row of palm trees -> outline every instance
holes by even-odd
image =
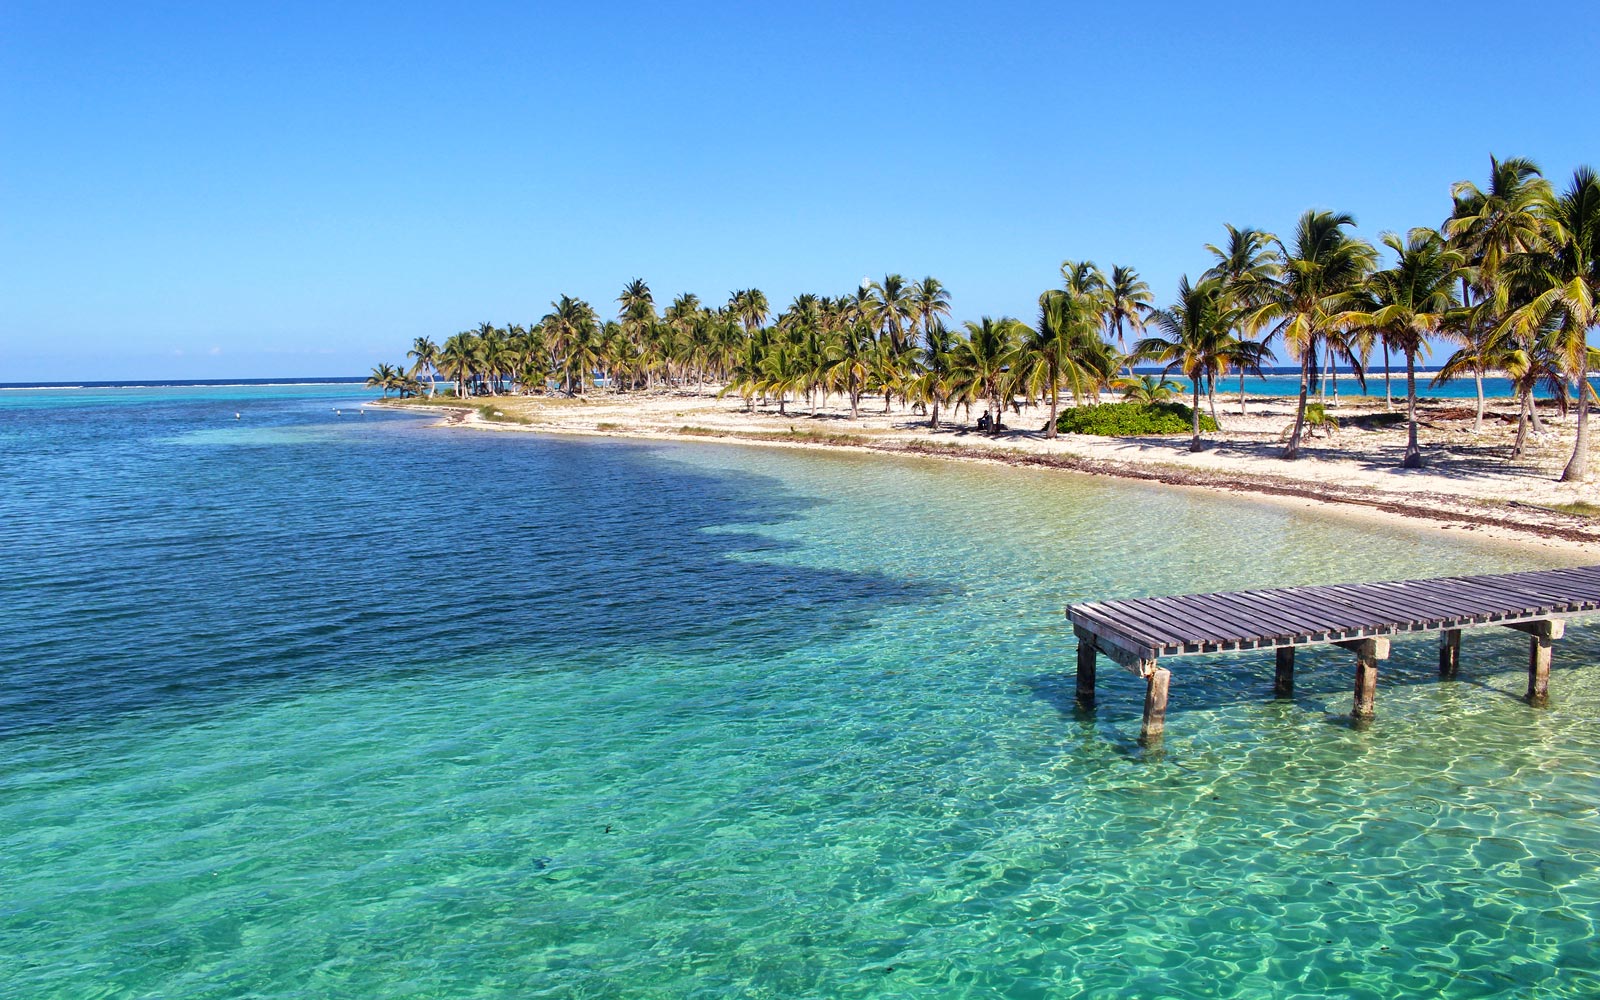
[[[949,292],[931,276],[912,283],[894,273],[838,297],[801,294],[775,316],[760,289],[737,290],[720,306],[684,293],[660,310],[647,283],[635,278],[618,295],[616,319],[603,320],[588,302],[563,295],[538,323],[463,331],[439,345],[418,337],[408,370],[389,369],[387,388],[435,391],[437,375],[453,381],[458,396],[534,391],[568,393],[710,385],[786,412],[791,400],[816,408],[841,395],[856,418],[866,398],[882,395],[886,413],[897,398],[925,413],[936,431],[943,412],[982,405],[989,430],[998,433],[1007,408],[1049,407],[1044,434],[1052,438],[1063,393],[1080,402],[1112,389],[1148,394],[1132,366],[1152,361],[1191,380],[1194,450],[1201,448],[1199,414],[1202,391],[1215,414],[1215,386],[1225,375],[1239,375],[1241,411],[1245,376],[1258,373],[1276,349],[1300,368],[1299,398],[1283,456],[1300,456],[1310,391],[1324,373],[1349,368],[1360,380],[1379,351],[1386,377],[1394,353],[1405,359],[1409,432],[1403,464],[1421,465],[1416,418],[1416,365],[1436,341],[1454,346],[1435,381],[1474,377],[1482,426],[1484,373],[1504,370],[1516,388],[1520,415],[1514,454],[1520,457],[1529,427],[1539,429],[1533,392],[1543,386],[1565,411],[1576,392],[1577,434],[1562,480],[1583,479],[1587,463],[1588,373],[1600,367],[1600,355],[1586,344],[1600,293],[1600,180],[1584,167],[1559,192],[1528,159],[1492,160],[1489,183],[1453,185],[1451,210],[1441,226],[1381,236],[1394,261],[1381,268],[1378,248],[1352,234],[1356,220],[1346,213],[1307,211],[1289,237],[1228,225],[1224,241],[1206,247],[1212,262],[1196,281],[1184,276],[1171,305],[1160,307],[1133,267],[1102,269],[1089,261],[1064,261],[1061,286],[1042,293],[1033,326],[1011,317],[984,317],[951,330]]]

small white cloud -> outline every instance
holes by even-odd
[[[181,349],[174,349],[173,354],[176,356],[183,356],[185,352]]]
[[[210,348],[208,353],[213,356],[221,355],[222,351],[220,346],[214,346]]]

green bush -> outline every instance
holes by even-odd
[[[1059,415],[1057,425],[1058,432],[1112,436],[1188,434],[1192,432],[1192,411],[1188,406],[1178,402],[1148,403],[1120,402],[1099,404],[1069,409]],[[1217,431],[1216,421],[1203,413],[1200,418],[1201,431]]]

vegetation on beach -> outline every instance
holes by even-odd
[[[1181,403],[1173,402],[1117,402],[1078,407],[1061,414],[1057,421],[1057,429],[1063,433],[1085,434],[1107,436],[1167,435],[1188,433],[1193,425],[1198,425],[1201,431],[1215,431],[1219,428],[1215,419]]]
[[[1090,261],[1064,260],[1061,285],[1040,293],[1032,326],[1013,316],[983,317],[951,327],[949,293],[935,277],[912,282],[895,273],[838,296],[801,294],[776,313],[760,289],[736,290],[719,306],[685,292],[661,308],[647,283],[635,278],[621,290],[614,319],[605,319],[586,301],[564,295],[534,324],[481,325],[437,343],[418,337],[408,353],[410,367],[378,366],[368,384],[405,395],[437,395],[443,377],[459,399],[513,392],[566,397],[676,387],[739,396],[750,410],[772,403],[786,417],[792,404],[815,413],[835,395],[847,403],[852,420],[880,397],[887,413],[897,399],[924,415],[932,431],[956,414],[994,435],[1004,432],[1006,411],[1047,407],[1046,438],[1091,418],[1062,419],[1064,396],[1082,411],[1112,391],[1139,405],[1162,402],[1177,386],[1167,376],[1186,377],[1191,404],[1184,408],[1193,451],[1217,425],[1215,398],[1218,381],[1237,373],[1241,388],[1277,352],[1292,359],[1301,372],[1295,419],[1286,432],[1284,458],[1298,457],[1307,430],[1337,423],[1310,395],[1344,367],[1360,381],[1380,352],[1386,377],[1396,352],[1405,364],[1408,436],[1403,465],[1423,464],[1416,413],[1416,365],[1434,341],[1455,345],[1434,381],[1471,377],[1478,383],[1477,429],[1482,426],[1484,373],[1502,369],[1513,381],[1520,409],[1514,458],[1540,420],[1532,395],[1542,387],[1564,413],[1576,403],[1577,432],[1562,480],[1582,480],[1587,469],[1590,372],[1600,368],[1600,352],[1587,345],[1600,293],[1600,180],[1585,167],[1558,191],[1529,160],[1492,160],[1487,188],[1463,181],[1451,187],[1451,208],[1440,226],[1381,236],[1392,263],[1380,268],[1380,249],[1354,235],[1350,214],[1308,210],[1287,237],[1228,225],[1224,241],[1206,247],[1212,263],[1197,279],[1182,278],[1172,304],[1161,307],[1133,267],[1102,269]],[[1134,364],[1161,364],[1161,376],[1134,376]]]

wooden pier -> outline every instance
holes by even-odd
[[[1100,653],[1147,680],[1143,726],[1144,738],[1159,737],[1164,728],[1170,673],[1159,661],[1173,656],[1268,648],[1276,650],[1275,695],[1292,697],[1295,648],[1315,644],[1337,645],[1356,653],[1353,717],[1370,718],[1374,713],[1378,661],[1388,658],[1391,635],[1437,631],[1441,635],[1439,657],[1441,677],[1454,678],[1458,667],[1461,628],[1498,624],[1530,635],[1527,699],[1536,706],[1547,703],[1553,641],[1562,638],[1565,618],[1600,611],[1600,566],[1527,572],[1345,585],[1315,586],[1092,602],[1067,607],[1078,641],[1076,701],[1084,709],[1094,706],[1096,657]]]

